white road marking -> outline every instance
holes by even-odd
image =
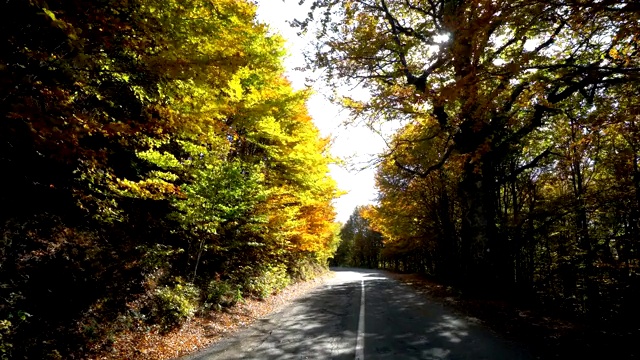
[[[364,278],[361,281],[361,300],[359,318],[357,333],[356,343],[355,360],[364,360],[364,347],[365,315],[365,289]]]

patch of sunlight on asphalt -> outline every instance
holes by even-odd
[[[433,331],[439,335],[445,338],[449,341],[453,343],[461,343],[463,338],[469,336],[468,328],[467,324],[463,321],[452,316],[445,315],[441,318],[444,320],[439,322],[436,326],[432,327],[431,331]]]
[[[428,360],[433,360],[446,359],[448,358],[451,351],[447,349],[437,348],[439,347],[435,347],[422,352],[425,355],[421,358]]]
[[[378,276],[366,276],[365,274],[364,279],[365,280],[390,280],[386,277]]]
[[[376,272],[353,271],[345,270],[340,270],[338,271],[334,271],[335,276],[331,280],[330,278],[329,284],[341,283],[346,282],[359,282],[362,280],[368,281],[373,280],[388,280],[390,279]]]

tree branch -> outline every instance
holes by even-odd
[[[548,40],[541,44],[532,51],[532,53],[537,53],[543,49],[551,45],[555,42],[556,37],[564,27],[567,23],[565,21],[561,21],[560,25],[558,26]]]
[[[522,166],[517,169],[512,173],[504,177],[499,180],[499,184],[501,185],[507,182],[516,180],[517,176],[524,172],[525,170],[530,169],[536,167],[541,160],[552,154],[551,148],[548,148],[540,154],[535,157],[531,162]]]
[[[431,173],[436,170],[440,169],[446,162],[453,151],[455,146],[454,145],[450,145],[445,152],[441,158],[437,163],[430,166],[424,171],[415,170],[408,167],[402,164],[398,161],[397,157],[393,157],[394,164],[400,169],[420,178],[425,178]]]

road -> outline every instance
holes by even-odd
[[[533,359],[524,350],[504,340],[477,324],[418,294],[408,286],[391,279],[381,271],[356,269],[333,269],[336,276],[303,298],[296,301],[282,311],[259,321],[249,328],[198,353],[182,358],[183,360],[290,359],[342,359],[346,360],[401,359]]]

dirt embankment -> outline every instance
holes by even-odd
[[[223,337],[227,336],[251,324],[256,320],[281,309],[295,299],[299,298],[326,281],[333,274],[327,273],[312,280],[293,284],[282,291],[264,300],[247,299],[230,308],[219,311],[211,311],[205,315],[194,317],[179,328],[164,334],[160,328],[152,327],[144,331],[129,331],[116,335],[109,350],[91,358],[96,360],[125,359],[138,359],[149,360],[172,359],[197,351],[212,344]]]

